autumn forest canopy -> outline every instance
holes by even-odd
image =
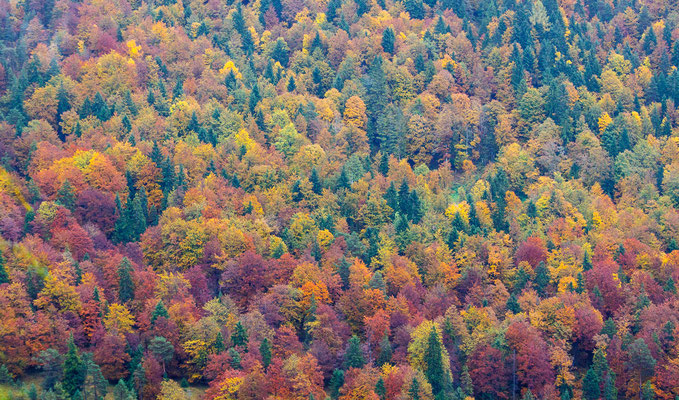
[[[558,400],[679,400],[679,2],[665,0],[3,0],[0,9],[0,399],[61,400],[137,399],[276,400]]]

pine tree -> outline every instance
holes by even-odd
[[[642,392],[641,396],[642,400],[654,400],[655,398],[655,392],[652,385],[650,380],[649,380],[644,383],[644,384],[642,388]]]
[[[159,300],[154,309],[151,316],[151,321],[152,325],[159,317],[169,318],[169,314],[167,309],[164,305],[163,301]]]
[[[65,357],[63,367],[63,376],[62,383],[65,391],[73,396],[84,385],[86,370],[74,341],[73,335],[71,333],[68,343],[68,351]]]
[[[379,344],[379,352],[377,360],[377,366],[381,366],[387,363],[390,363],[392,358],[392,346],[386,333]]]
[[[181,77],[177,77],[174,88],[173,89],[173,100],[176,100],[180,98],[184,95],[183,85],[183,81]]]
[[[343,290],[347,290],[349,288],[350,280],[349,282],[350,272],[350,267],[351,265],[344,256],[339,264],[337,268],[338,270],[338,274],[341,280]]]
[[[13,382],[14,378],[10,372],[5,364],[1,364],[3,365],[0,365],[0,383],[4,384]]]
[[[238,370],[242,369],[241,362],[241,356],[239,352],[233,347],[231,347],[228,351],[228,353],[231,358],[230,363],[231,367]]]
[[[360,342],[359,338],[354,334],[349,340],[347,349],[344,356],[344,367],[348,369],[349,368],[361,368],[365,365],[366,361],[360,346]]]
[[[132,266],[129,260],[125,256],[121,262],[118,268],[118,276],[119,290],[118,295],[120,303],[125,303],[134,299],[135,286],[130,273],[132,269]]]
[[[155,356],[158,361],[161,361],[163,368],[163,372],[166,373],[165,365],[173,359],[175,351],[173,346],[165,337],[161,336],[155,336],[149,343],[148,348],[151,353]]]
[[[0,256],[0,286],[4,283],[10,283],[9,276],[5,265],[5,261],[4,257],[1,253]]]
[[[239,346],[243,347],[247,350],[247,345],[249,340],[247,332],[245,328],[240,321],[234,326],[234,331],[231,336],[231,341],[234,346]]]
[[[410,195],[410,191],[409,186],[406,180],[404,179],[401,184],[399,188],[398,195],[398,201],[399,207],[398,211],[405,217],[412,215],[411,205],[410,200],[411,200]]]
[[[131,392],[123,380],[119,379],[118,383],[116,385],[113,390],[113,396],[114,400],[132,400],[136,398]]]
[[[92,353],[84,353],[82,356],[82,360],[85,371],[85,379],[83,385],[82,393],[84,393],[86,398],[91,394],[93,399],[99,399],[104,397],[107,393],[108,382],[104,377],[98,364],[95,363],[92,357]]]
[[[262,363],[265,369],[270,365],[272,357],[272,353],[271,344],[268,338],[264,338],[260,344],[259,350],[261,358],[262,358]]]
[[[339,392],[345,381],[345,375],[343,370],[338,369],[334,369],[328,386],[329,388],[330,395],[332,399],[337,399],[339,396]]]
[[[29,400],[37,400],[38,398],[37,388],[36,387],[34,383],[31,383],[27,392],[27,397],[28,395]]]
[[[118,217],[115,223],[114,227],[114,231],[112,237],[113,241],[119,243],[128,241],[129,231],[127,214],[123,208],[118,194],[116,193],[115,201],[116,207],[116,213]]]
[[[416,377],[413,377],[413,379],[409,388],[408,393],[410,397],[411,400],[419,400],[421,399],[420,394],[420,385]]]
[[[366,88],[366,114],[368,118],[367,131],[368,138],[371,145],[371,149],[378,145],[378,138],[377,123],[379,116],[384,113],[385,106],[389,101],[387,81],[382,65],[384,60],[378,55],[374,60],[369,71],[368,76],[365,82]]]
[[[600,378],[594,370],[593,368],[589,368],[583,379],[582,387],[583,393],[583,397],[587,400],[597,400],[601,397],[600,382]]]
[[[296,85],[295,80],[293,76],[290,76],[288,80],[287,89],[288,92],[294,92],[296,89]]]
[[[424,355],[425,375],[431,385],[434,395],[438,395],[441,391],[445,389],[446,382],[445,377],[445,373],[442,356],[442,345],[437,330],[433,326],[428,339],[427,347]]]
[[[384,198],[387,204],[392,210],[392,214],[399,210],[398,195],[395,187],[393,181],[392,181],[389,186],[385,193]]]
[[[386,389],[384,381],[382,377],[380,376],[375,386],[374,393],[378,396],[380,400],[385,400],[386,398]]]
[[[92,114],[96,117],[101,121],[108,121],[111,117],[111,112],[108,106],[104,100],[100,92],[97,92],[94,99],[92,106]]]
[[[549,272],[547,268],[544,264],[544,262],[541,262],[535,270],[536,274],[534,281],[535,287],[539,294],[544,295],[547,288],[549,284],[550,278]]]
[[[517,314],[521,312],[521,308],[516,296],[514,293],[511,293],[506,303],[506,305],[507,309],[511,311],[512,313]]]
[[[61,187],[57,192],[56,202],[68,209],[72,211],[74,210],[76,202],[76,198],[73,187],[70,183],[68,179],[65,179]]]
[[[618,391],[615,385],[616,376],[614,372],[610,371],[606,374],[604,381],[604,400],[618,400]]]
[[[322,189],[323,189],[317,169],[314,167],[311,172],[310,181],[312,185],[312,190],[314,193],[318,195],[322,194]]]
[[[395,35],[394,31],[392,27],[388,27],[383,31],[382,42],[382,47],[385,53],[394,54]]]

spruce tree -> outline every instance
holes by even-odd
[[[84,383],[86,371],[79,352],[74,342],[73,334],[71,334],[68,341],[68,351],[65,357],[63,367],[63,377],[62,382],[64,390],[72,396],[81,389]]]
[[[445,389],[446,382],[442,354],[442,345],[437,330],[433,326],[429,335],[427,345],[424,356],[425,375],[431,385],[434,395],[438,395],[441,391]]]
[[[601,395],[600,384],[600,378],[594,370],[593,368],[589,368],[586,373],[583,379],[582,387],[584,399],[589,400],[596,400],[600,399]]]
[[[343,370],[338,369],[334,369],[329,383],[329,389],[330,395],[332,399],[337,399],[339,396],[339,392],[345,381],[345,375]]]
[[[390,363],[392,358],[392,346],[389,340],[389,336],[385,334],[379,344],[379,352],[377,360],[377,366],[381,366],[387,363]]]
[[[154,309],[151,316],[151,321],[152,325],[159,317],[169,318],[169,314],[167,309],[164,305],[163,301],[159,300]]]
[[[118,295],[120,303],[125,303],[134,299],[135,286],[130,273],[132,269],[132,266],[129,260],[125,256],[121,262],[118,268],[118,276],[119,290]]]
[[[374,392],[378,397],[381,400],[385,400],[386,398],[386,389],[384,381],[382,377],[380,376],[375,386]]]
[[[348,290],[350,283],[349,277],[350,279],[350,268],[351,264],[347,261],[346,257],[342,257],[342,258],[337,268],[339,276],[341,280],[343,290]]]
[[[392,27],[388,27],[383,31],[382,42],[381,42],[383,50],[387,53],[392,54],[394,53],[395,35],[394,31]]]
[[[4,384],[11,383],[13,382],[14,378],[12,374],[9,371],[6,365],[2,364],[1,366],[0,364],[0,383]]]
[[[349,339],[347,349],[344,356],[344,366],[346,369],[353,368],[361,368],[365,365],[366,361],[362,350],[360,346],[360,342],[359,338],[355,334]]]
[[[240,346],[246,348],[247,352],[247,345],[249,340],[247,332],[245,328],[239,320],[235,326],[234,331],[231,336],[231,341],[234,346]]]
[[[0,256],[0,285],[4,283],[8,283],[10,282],[8,273],[5,265],[5,261],[4,256],[3,257],[1,253]]]
[[[322,189],[323,189],[317,169],[314,167],[311,172],[310,181],[312,185],[312,190],[314,193],[318,195],[322,194]]]
[[[261,358],[262,358],[262,365],[263,365],[265,369],[270,365],[272,357],[272,353],[271,344],[268,338],[264,338],[260,344],[259,350]]]
[[[65,179],[61,187],[57,192],[56,202],[73,212],[76,202],[76,198],[74,190],[68,179]]]
[[[420,394],[420,386],[419,382],[416,377],[413,377],[413,379],[410,385],[408,392],[409,395],[411,400],[419,400],[421,399]]]

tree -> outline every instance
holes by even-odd
[[[63,368],[63,380],[61,381],[66,392],[73,396],[78,391],[81,389],[85,381],[86,373],[87,372],[74,341],[73,335],[71,334],[68,341],[68,351],[64,359]]]
[[[174,347],[165,337],[159,336],[155,336],[150,342],[148,347],[151,352],[158,360],[162,362],[163,369],[163,373],[166,374],[166,363],[170,362],[174,356]]]
[[[347,348],[344,355],[344,366],[346,369],[351,368],[361,368],[365,365],[366,361],[362,351],[359,338],[355,335],[353,335],[348,342]]]
[[[600,379],[599,375],[595,372],[593,368],[589,368],[583,379],[582,387],[583,391],[583,397],[587,400],[595,400],[600,399],[601,395],[600,384]]]
[[[424,356],[425,375],[432,386],[432,390],[435,395],[438,395],[441,391],[445,389],[447,383],[445,371],[443,366],[442,353],[442,345],[436,328],[432,326]]]
[[[44,390],[48,390],[52,389],[56,383],[62,380],[63,370],[63,358],[59,352],[56,349],[50,348],[40,352],[36,360],[39,364],[43,372],[43,379],[42,386]]]
[[[413,379],[408,390],[408,396],[409,394],[411,400],[419,400],[421,399],[420,392],[420,386],[419,382],[416,377],[413,377]]]
[[[260,344],[259,350],[261,358],[262,358],[262,363],[265,369],[268,368],[271,363],[272,357],[271,343],[270,342],[268,338],[264,338]]]
[[[315,194],[320,195],[322,192],[323,186],[319,176],[318,173],[317,169],[314,167],[311,172],[310,180],[312,185],[312,190]]]
[[[395,35],[394,31],[392,27],[388,27],[383,31],[382,42],[382,47],[385,53],[394,54]]]
[[[9,274],[8,276],[7,270],[5,266],[5,262],[4,258],[0,253],[0,285],[4,284],[5,283],[10,283]]]
[[[640,392],[640,399],[641,397],[641,389],[643,381],[649,376],[653,374],[654,369],[656,365],[656,361],[651,354],[646,341],[642,338],[638,338],[630,344],[628,349],[629,359],[627,362],[626,366],[638,375]]]
[[[380,400],[382,400],[386,399],[386,389],[384,381],[384,379],[380,376],[375,386],[374,392],[378,396]]]
[[[247,349],[247,345],[249,340],[247,331],[240,321],[234,326],[234,331],[231,336],[231,341],[234,346],[238,346]]]
[[[134,298],[135,286],[130,273],[132,269],[132,266],[129,260],[125,256],[119,265],[118,270],[119,287],[118,294],[119,300],[122,304],[135,299]]]
[[[56,201],[60,204],[72,211],[74,210],[76,202],[76,198],[73,187],[70,183],[68,179],[66,179],[57,193]]]
[[[128,388],[124,381],[121,378],[113,389],[113,400],[132,400],[137,399],[133,391]]]
[[[106,379],[105,379],[99,366],[93,361],[91,353],[85,353],[82,358],[85,371],[85,379],[83,383],[83,388],[82,392],[84,398],[88,398],[91,393],[93,398],[98,399],[102,398],[106,395],[108,383]]]
[[[8,383],[12,383],[14,379],[13,375],[10,373],[6,365],[2,364],[1,366],[0,364],[0,383],[6,384]]]
[[[161,317],[165,318],[169,318],[169,313],[162,300],[159,300],[154,309],[151,316],[151,324],[155,323],[158,318]]]

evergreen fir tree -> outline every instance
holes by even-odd
[[[259,350],[261,358],[262,358],[262,365],[263,365],[265,369],[270,365],[272,357],[272,353],[271,344],[268,338],[264,338],[260,344]]]
[[[354,334],[349,340],[347,349],[344,356],[344,367],[348,369],[349,368],[361,368],[365,365],[366,361],[360,346],[360,342],[359,338]]]
[[[314,167],[311,172],[310,181],[312,185],[312,190],[314,193],[318,195],[322,194],[322,189],[323,189],[317,169]]]
[[[118,291],[120,303],[125,303],[134,299],[135,286],[130,273],[132,269],[132,266],[129,260],[125,256],[121,262],[118,268],[119,292]]]
[[[0,382],[1,384],[5,384],[12,383],[14,379],[14,378],[10,372],[5,364],[1,364],[3,365],[0,365]]]
[[[435,396],[445,389],[446,383],[446,379],[442,356],[442,345],[437,331],[435,327],[432,327],[428,340],[424,355],[425,375],[432,387],[432,390]]]
[[[247,350],[247,345],[249,340],[247,332],[245,328],[239,320],[235,326],[234,331],[231,336],[231,341],[234,346],[238,346],[243,347]]]
[[[344,371],[339,369],[334,369],[329,384],[329,389],[330,395],[332,399],[337,399],[339,396],[339,392],[345,381],[345,376]]]
[[[86,371],[79,352],[74,342],[73,336],[71,333],[68,343],[68,351],[65,357],[63,367],[63,377],[62,382],[64,390],[72,396],[81,389],[84,383]]]
[[[586,373],[582,383],[583,397],[587,400],[596,400],[600,399],[601,395],[600,384],[600,378],[592,368],[589,368]]]
[[[151,316],[151,321],[152,325],[159,317],[169,318],[169,314],[167,309],[164,305],[163,301],[159,300],[154,309]]]
[[[420,394],[420,385],[416,377],[414,377],[410,385],[408,392],[409,395],[411,400],[419,400],[421,399]]]
[[[4,256],[3,257],[1,253],[0,255],[0,286],[4,283],[10,283],[9,276],[5,265],[5,261]]]
[[[380,376],[375,386],[374,392],[378,397],[381,400],[385,400],[386,398],[386,389],[384,381],[382,377]]]
[[[57,192],[56,201],[63,206],[68,209],[72,211],[74,210],[76,202],[76,198],[73,186],[70,183],[68,179],[65,179],[61,187]]]
[[[350,272],[350,267],[351,265],[345,257],[343,257],[337,267],[338,273],[341,280],[343,290],[347,290],[349,288],[350,280],[349,282]]]
[[[394,54],[395,35],[394,31],[392,27],[388,27],[383,31],[382,42],[382,47],[385,53]]]
[[[377,366],[381,366],[387,363],[390,363],[392,358],[392,346],[386,333],[379,344],[379,352],[377,360]]]

